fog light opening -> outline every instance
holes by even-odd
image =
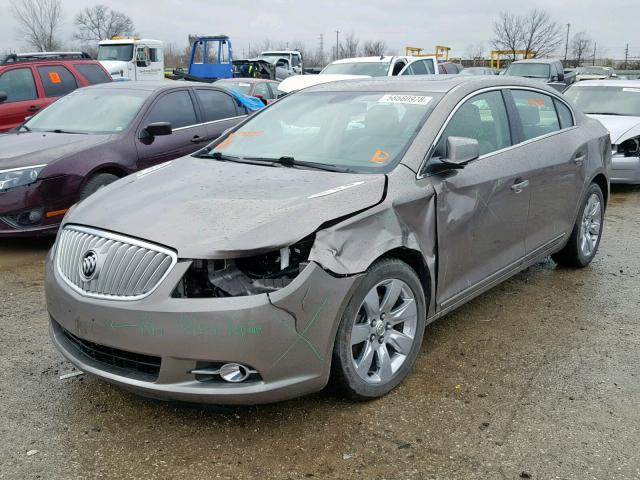
[[[219,371],[220,377],[224,380],[231,383],[239,383],[245,381],[249,376],[253,372],[249,369],[243,365],[236,363],[227,363],[222,366]]]

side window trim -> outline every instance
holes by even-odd
[[[524,133],[520,119],[513,96],[510,89],[502,89],[503,101],[504,99],[507,111],[507,115],[509,120],[512,147],[524,142]]]

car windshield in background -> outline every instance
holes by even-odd
[[[536,78],[549,78],[550,74],[550,67],[548,64],[538,63],[514,63],[506,70],[506,75],[527,77]]]
[[[624,116],[640,116],[640,87],[585,86],[573,86],[563,93],[571,102],[585,113],[590,114],[619,115]]]
[[[384,62],[356,62],[352,63],[336,63],[328,65],[321,73],[324,74],[338,74],[365,75],[374,77],[381,76],[387,76],[388,70],[389,72],[390,63]]]
[[[122,44],[120,45],[100,45],[98,51],[98,60],[103,61],[125,61],[127,62],[133,60],[133,44]]]
[[[250,95],[249,94],[251,88],[251,84],[246,82],[238,81],[218,81],[215,86],[219,86],[227,90],[234,90],[246,95]]]
[[[469,67],[471,68],[466,68],[461,71],[460,74],[463,75],[492,75],[495,73],[490,69],[481,68],[473,67]]]
[[[86,91],[79,90],[59,99],[30,120],[25,125],[29,130],[66,133],[104,134],[121,132],[127,128],[143,104],[147,96],[145,92],[121,91],[100,91],[92,90]]]
[[[611,71],[605,68],[601,67],[582,67],[577,70],[577,74],[588,75],[598,75],[609,76],[611,72]]]
[[[442,95],[433,93],[306,92],[288,96],[254,117],[215,146],[208,155],[220,155],[222,159],[269,160],[292,160],[345,169],[361,173],[389,171],[400,158]]]

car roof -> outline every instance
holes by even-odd
[[[214,84],[200,82],[159,80],[157,81],[132,81],[112,82],[93,85],[83,88],[83,90],[92,89],[111,89],[134,90],[152,92],[174,89],[184,87],[199,87],[216,88]]]
[[[386,92],[419,92],[446,93],[463,84],[471,89],[479,89],[488,87],[513,86],[520,86],[541,89],[541,82],[521,77],[488,75],[484,76],[438,75],[409,75],[397,77],[377,77],[343,80],[321,84],[305,88],[303,92],[322,91]]]
[[[413,59],[417,57],[405,56],[368,56],[366,57],[357,57],[340,59],[335,61],[331,62],[331,64],[356,63],[390,63],[394,59]],[[423,57],[426,58],[431,58],[429,57]]]
[[[558,62],[561,61],[557,59],[537,58],[534,58],[530,59],[525,59],[519,60],[512,62],[512,64],[519,63],[530,63],[549,64]]]
[[[609,87],[627,87],[640,88],[640,80],[609,79],[605,80],[584,80],[576,83],[571,86],[572,87],[602,86]]]

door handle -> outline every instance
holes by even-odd
[[[29,107],[28,106],[27,111],[32,112],[36,112],[40,110],[40,107],[33,105]]]
[[[574,163],[579,166],[581,166],[584,162],[586,158],[586,155],[582,153],[578,153],[574,156],[573,163]]]
[[[196,144],[201,143],[203,140],[200,136],[196,135],[190,140],[190,142]]]
[[[517,179],[515,183],[510,187],[513,192],[517,194],[521,193],[523,190],[529,186],[529,180],[527,180]]]

